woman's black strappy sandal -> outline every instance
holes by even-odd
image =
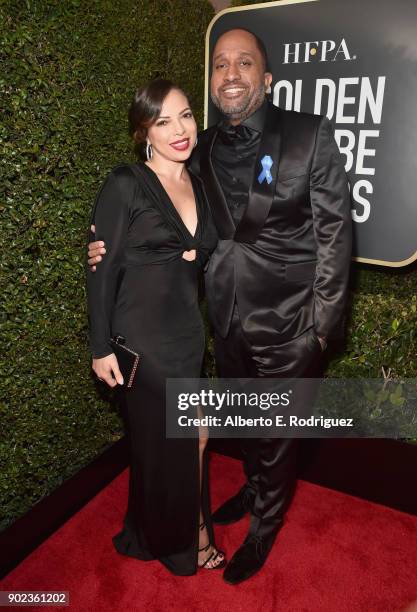
[[[226,566],[227,562],[224,552],[213,547],[213,552],[209,556],[202,565],[198,564],[198,568],[211,569],[220,569]],[[197,552],[208,551],[211,545],[210,541],[206,546],[198,550]],[[213,564],[220,555],[224,558],[215,565],[208,565],[211,561]],[[200,530],[204,529],[205,524],[204,522],[200,524]]]

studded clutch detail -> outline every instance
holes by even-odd
[[[120,371],[121,371],[126,387],[131,388],[133,384],[138,366],[141,356],[133,350],[125,346],[125,338],[120,335],[116,335],[108,341],[112,347],[117,359]]]

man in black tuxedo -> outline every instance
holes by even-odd
[[[264,100],[273,76],[267,71],[267,57],[261,41],[245,30],[233,30],[221,35],[214,48],[211,82],[211,98],[225,119],[201,134],[191,167],[203,180],[220,239],[205,275],[206,293],[210,317],[215,329],[216,364],[221,377],[314,377],[327,340],[342,335],[351,251],[351,217],[348,184],[342,161],[327,117],[280,110]],[[249,534],[226,568],[224,576],[228,582],[237,583],[254,574],[263,564],[281,525],[295,485],[295,439],[246,439],[242,443],[247,484],[212,515],[216,523],[225,524],[238,520],[249,510],[251,517]]]
[[[201,133],[191,163],[191,169],[202,178],[219,236],[219,242],[205,273],[206,293],[210,318],[215,330],[215,357],[219,376],[227,378],[277,377],[281,378],[312,377],[328,340],[342,335],[351,251],[351,222],[350,199],[346,175],[328,118],[278,109],[267,101],[265,95],[273,77],[267,70],[267,56],[262,42],[247,30],[233,29],[220,36],[214,48],[210,96],[224,118],[221,122]],[[214,513],[213,520],[222,525],[239,520],[249,511],[251,519],[249,533],[226,567],[223,578],[234,585],[256,573],[264,563],[281,526],[295,486],[296,440],[275,438],[241,440],[247,481],[240,491]],[[94,266],[100,253],[91,243],[88,262]]]

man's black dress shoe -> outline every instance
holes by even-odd
[[[226,525],[238,521],[248,512],[252,509],[255,496],[248,486],[244,485],[237,494],[228,500],[213,513],[212,520],[215,524]]]
[[[249,578],[258,572],[263,566],[274,543],[277,533],[282,528],[283,521],[281,520],[271,529],[268,534],[263,536],[249,533],[241,546],[235,553],[224,570],[223,577],[226,582],[230,584],[237,584]]]
[[[223,577],[226,582],[234,585],[248,579],[260,570],[264,564],[269,552],[270,548],[266,546],[263,536],[249,536],[233,556],[226,567],[223,573]]]

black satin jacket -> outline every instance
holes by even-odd
[[[351,252],[352,226],[349,188],[343,162],[333,135],[331,125],[326,117],[288,111],[269,105],[255,165],[246,209],[236,227],[229,210],[222,189],[213,167],[211,153],[218,131],[217,125],[200,133],[198,144],[191,161],[191,169],[202,178],[219,237],[219,241],[205,274],[206,295],[210,317],[216,331],[223,337],[227,336],[235,298],[244,332],[253,345],[267,345],[284,343],[314,327],[316,334],[328,338],[340,337],[343,333],[343,320],[346,303]],[[273,161],[268,179],[261,180],[265,155]]]

